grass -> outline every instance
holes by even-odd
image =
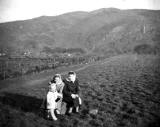
[[[13,127],[23,126],[30,127],[49,127],[53,126],[60,127],[89,127],[93,126],[98,127],[98,126],[103,127],[158,127],[160,124],[159,122],[160,118],[160,70],[160,60],[158,56],[150,55],[121,55],[104,60],[103,62],[88,66],[88,68],[80,69],[76,72],[80,81],[81,91],[81,96],[83,100],[83,104],[79,115],[74,114],[73,116],[60,116],[58,122],[47,121],[42,117],[39,109],[44,95],[44,88],[46,88],[46,84],[44,83],[29,85],[19,85],[10,87],[3,89],[2,87],[0,94],[0,106],[2,107],[0,110],[0,125],[8,127],[12,126]],[[90,113],[91,110],[98,110],[98,113],[95,115]],[[65,72],[64,75],[65,78]]]

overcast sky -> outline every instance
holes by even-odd
[[[21,20],[28,19],[44,15],[47,15],[52,16],[62,14],[67,12],[78,11],[90,11],[98,9],[103,8],[113,7],[121,9],[156,9],[160,10],[160,0],[0,0],[0,22],[12,21],[17,20]]]

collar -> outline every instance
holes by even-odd
[[[66,77],[66,81],[70,82],[75,83],[76,79],[74,82],[70,80],[67,78]]]

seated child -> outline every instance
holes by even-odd
[[[57,120],[57,118],[54,112],[57,107],[57,101],[56,103],[57,98],[62,97],[62,94],[58,93],[56,89],[56,85],[56,84],[54,83],[50,84],[48,93],[47,94],[47,102],[48,116],[48,118],[50,114],[53,120]]]
[[[63,91],[63,96],[64,94],[63,99],[63,101],[67,103],[68,111],[69,109],[68,114],[72,113],[73,108],[77,109],[76,110],[76,113],[80,112],[79,111],[79,107],[81,104],[81,98],[79,96],[79,83],[77,78],[76,77],[76,73],[72,71],[71,70],[68,74],[68,78],[65,80],[64,81],[65,85]]]

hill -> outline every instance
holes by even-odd
[[[47,127],[51,126],[56,127],[60,127],[64,126],[69,127],[82,127],[80,126],[89,127],[122,127],[120,126],[127,127],[159,127],[160,113],[160,99],[159,101],[160,95],[160,69],[159,71],[160,63],[159,65],[160,60],[158,56],[152,55],[120,55],[104,60],[103,62],[92,65],[88,65],[85,68],[77,70],[77,74],[80,82],[81,92],[81,96],[83,100],[83,105],[79,115],[75,114],[71,116],[59,116],[59,121],[55,122],[50,121],[46,120],[41,116],[39,111],[43,96],[44,96],[44,88],[47,88],[44,78],[41,83],[33,82],[37,80],[35,75],[33,79],[28,79],[28,85],[27,83],[27,79],[25,79],[26,84],[24,85],[22,81],[14,85],[9,86],[1,89],[0,96],[0,106],[2,107],[0,110],[0,126],[7,127],[22,127],[20,126],[32,127],[36,126],[43,127]],[[99,110],[97,115],[89,113],[93,109]],[[45,73],[46,79],[48,79]]]
[[[73,52],[80,54],[96,54],[108,56],[113,55],[126,53],[131,52],[138,52],[143,50],[148,53],[159,53],[160,49],[159,43],[160,37],[160,10],[121,10],[113,8],[101,9],[89,12],[72,12],[57,16],[44,16],[36,18],[30,20],[10,22],[0,24],[0,53],[10,55],[27,55],[37,57],[45,56],[49,54],[53,54],[58,51],[62,52],[67,49],[77,49]]]

